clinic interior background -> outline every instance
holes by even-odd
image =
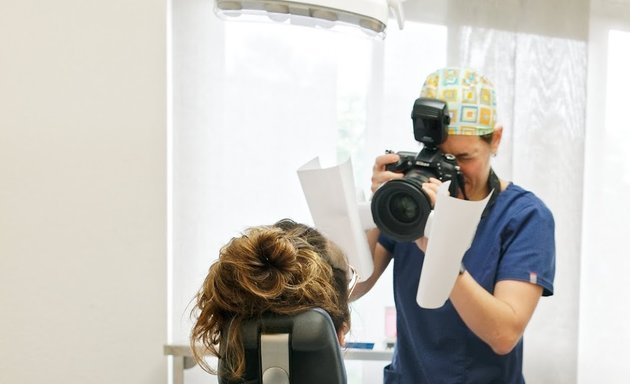
[[[628,263],[612,240],[623,225],[616,205],[629,205],[620,195],[629,181],[629,157],[621,147],[628,139],[622,102],[628,84],[625,74],[630,58],[623,55],[630,46],[630,32],[601,25],[586,1],[485,1],[465,2],[406,1],[406,20],[403,31],[392,20],[383,41],[307,28],[280,25],[227,22],[209,17],[208,5],[174,1],[173,20],[173,168],[172,339],[187,338],[189,302],[221,245],[245,226],[271,222],[285,216],[308,223],[313,223],[295,171],[317,155],[329,166],[351,157],[359,199],[369,194],[372,159],[386,149],[418,151],[408,117],[426,74],[449,63],[481,68],[497,85],[499,119],[505,126],[504,139],[494,166],[499,175],[538,193],[554,212],[557,226],[557,277],[554,297],[543,298],[525,336],[525,375],[532,383],[575,383],[579,377],[585,384],[609,371],[611,382],[619,380],[626,351],[602,340],[628,334],[623,312],[602,299],[615,297],[614,286],[623,280],[619,267]],[[350,340],[374,342],[379,349],[384,347],[386,308],[393,306],[390,270],[367,296],[354,303]],[[358,376],[357,382],[380,382],[379,370]]]
[[[331,164],[351,157],[357,189],[367,193],[372,159],[386,149],[416,150],[408,115],[426,74],[442,65],[467,65],[479,68],[495,80],[499,93],[499,114],[505,126],[504,140],[494,164],[498,174],[538,193],[555,213],[557,232],[557,272],[554,297],[543,298],[525,336],[525,372],[528,383],[627,383],[630,339],[625,278],[630,265],[626,249],[630,157],[626,111],[630,42],[630,0],[406,0],[406,27],[400,32],[392,19],[383,42],[319,30],[267,24],[253,25],[222,22],[214,16],[210,0],[20,1],[0,5],[0,350],[0,383],[118,383],[151,384],[168,382],[168,363],[163,344],[187,342],[190,303],[219,247],[246,226],[269,223],[286,216],[306,222],[311,221],[295,170],[316,155]],[[392,305],[390,272],[386,272],[372,292],[354,304],[351,340],[372,340],[382,348],[386,308]],[[380,383],[380,366],[353,362],[347,366],[353,382]],[[186,383],[213,382],[196,368],[186,371]]]

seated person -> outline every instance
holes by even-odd
[[[191,334],[191,344],[196,362],[206,371],[213,374],[218,373],[209,366],[196,347],[200,346],[211,355],[222,359],[224,370],[220,374],[230,379],[242,378],[245,370],[244,351],[240,331],[242,322],[268,312],[281,315],[294,315],[316,307],[326,310],[333,321],[340,345],[344,345],[344,336],[350,325],[350,316],[348,304],[350,267],[341,249],[315,229],[288,219],[284,219],[272,225],[249,228],[242,236],[233,238],[221,250],[218,259],[210,266],[206,279],[197,295],[193,314],[195,321]],[[221,349],[226,352],[221,357],[218,344],[225,336],[222,331],[230,327],[228,346]]]

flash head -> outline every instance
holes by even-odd
[[[417,141],[422,143],[428,147],[436,147],[441,144],[446,140],[448,133],[448,127],[450,123],[450,117],[447,103],[441,100],[422,97],[415,100],[412,111],[411,116],[413,123],[414,136]]]

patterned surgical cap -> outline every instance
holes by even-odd
[[[451,119],[448,131],[449,135],[485,135],[493,132],[496,121],[496,98],[493,84],[484,76],[475,70],[468,68],[449,67],[438,70],[428,75],[422,88],[420,97],[439,99],[447,103]]]

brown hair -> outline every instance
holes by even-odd
[[[483,141],[487,143],[487,144],[491,144],[493,139],[494,134],[494,130],[493,132],[483,135],[478,136],[483,140],[481,141]]]
[[[347,264],[340,250],[315,229],[288,219],[284,219],[271,226],[251,227],[239,237],[231,239],[221,250],[218,259],[210,267],[204,283],[196,296],[196,302],[192,314],[196,318],[191,333],[191,345],[195,360],[207,372],[217,374],[203,358],[203,351],[222,359],[225,371],[220,373],[231,379],[237,379],[243,375],[245,368],[244,350],[240,331],[242,322],[269,312],[284,315],[293,315],[315,307],[323,308],[331,317],[338,333],[345,323],[349,326],[350,320],[347,297]],[[221,340],[224,344],[219,350],[218,345]]]

